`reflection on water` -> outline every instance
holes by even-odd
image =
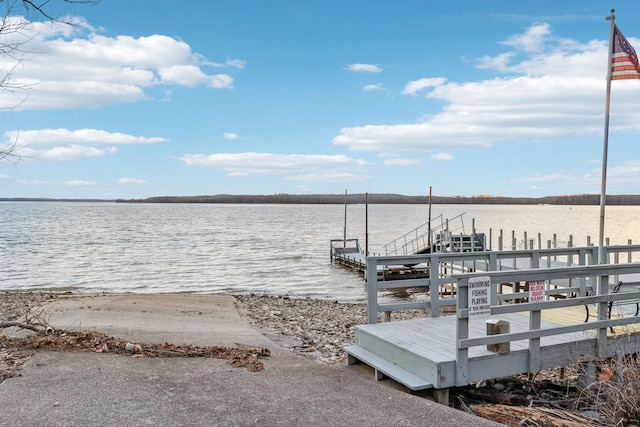
[[[344,205],[260,205],[1,202],[0,207],[0,289],[37,289],[91,292],[139,292],[256,293],[285,294],[351,301],[365,301],[364,281],[357,275],[330,263],[329,240],[344,237]],[[595,206],[505,206],[483,205],[433,205],[432,218],[442,213],[445,219],[465,213],[467,231],[471,231],[473,218],[477,231],[492,236],[494,250],[500,229],[509,240],[513,229],[519,241],[526,233],[530,239],[541,233],[543,243],[553,238],[566,241],[572,235],[575,246],[585,245],[590,235],[592,245],[598,243],[599,208]],[[428,207],[423,205],[370,205],[369,209],[369,253],[380,253],[383,245],[427,222]],[[607,206],[605,233],[613,244],[626,244],[629,238],[640,244],[639,207]],[[359,238],[363,247],[365,240],[365,205],[352,205],[347,210],[347,238]]]

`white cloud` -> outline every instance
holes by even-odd
[[[222,134],[224,139],[234,140],[239,139],[239,138],[238,134],[234,133],[226,132]]]
[[[598,136],[602,134],[607,50],[607,40],[591,41],[583,44],[551,36],[550,28],[546,24],[532,26],[524,34],[511,37],[504,43],[511,51],[501,53],[492,58],[481,58],[478,67],[506,74],[502,76],[480,81],[450,82],[438,77],[427,77],[407,83],[403,93],[410,95],[421,93],[428,98],[444,102],[445,106],[439,113],[431,113],[418,122],[411,123],[364,125],[343,128],[333,139],[334,144],[343,145],[354,151],[421,151],[450,150],[466,147],[487,147],[499,143],[529,141],[572,140]],[[613,82],[624,86],[624,90],[615,90],[615,98],[612,103],[611,132],[640,132],[640,113],[636,107],[640,92],[640,81]],[[631,44],[640,44],[631,38]]]
[[[234,68],[243,69],[246,67],[246,61],[237,59],[228,59],[223,63],[217,63],[208,61],[200,56],[197,58],[202,58],[201,63],[207,65],[218,68],[226,68],[230,67]]]
[[[530,52],[538,52],[543,49],[543,45],[548,39],[551,34],[551,28],[549,24],[545,23],[541,23],[533,25],[526,30],[523,34],[513,35],[507,38],[508,39],[501,44]]]
[[[243,60],[229,59],[222,63],[209,62],[199,54],[193,52],[188,44],[175,38],[157,34],[138,38],[122,35],[115,37],[106,37],[98,34],[82,20],[80,25],[73,27],[59,23],[35,23],[12,37],[22,37],[15,42],[22,42],[23,57],[6,56],[2,69],[13,70],[10,82],[12,86],[24,87],[25,91],[0,92],[0,108],[35,109],[95,107],[143,100],[147,98],[146,89],[157,86],[168,86],[179,85],[193,87],[200,85],[219,89],[232,88],[233,78],[227,74],[208,73],[204,67],[224,67],[243,68],[246,64]]]
[[[350,71],[360,72],[373,73],[379,73],[383,71],[383,69],[376,65],[372,64],[371,64],[354,63],[347,66],[346,69]]]
[[[380,83],[376,84],[370,84],[363,87],[363,91],[368,92],[374,91],[378,91],[383,89],[383,85]]]
[[[410,95],[415,95],[424,89],[434,87],[440,86],[446,83],[446,78],[423,78],[418,80],[409,82],[405,87],[402,93]]]
[[[150,144],[167,141],[167,139],[159,137],[145,137],[135,136],[118,132],[108,132],[103,130],[84,128],[86,129],[70,130],[61,128],[59,129],[49,129],[18,131],[9,131],[4,133],[4,138],[9,141],[18,140],[21,145],[36,146],[49,146],[53,145],[74,143],[89,144],[114,144],[118,145],[145,144]]]
[[[209,167],[224,170],[231,176],[244,176],[258,174],[282,175],[291,180],[323,180],[352,179],[359,175],[356,173],[362,170],[369,164],[367,162],[342,155],[326,155],[282,154],[248,152],[244,153],[221,153],[208,155],[200,154],[188,154],[179,158],[188,166]]]
[[[93,181],[75,180],[71,180],[69,181],[65,181],[64,180],[63,185],[76,187],[79,186],[92,186],[97,185],[97,182]]]
[[[423,162],[419,159],[398,158],[394,158],[383,161],[384,166],[408,166],[422,163]]]
[[[73,131],[66,129],[44,129],[40,130],[16,131],[5,132],[3,136],[6,143],[17,141],[20,151],[20,155],[28,159],[66,160],[80,158],[89,158],[100,157],[118,152],[117,145],[139,145],[150,144],[168,141],[164,138],[158,137],[147,137],[135,136],[118,132],[111,132],[95,129],[81,129]]]
[[[144,185],[148,183],[148,181],[147,180],[134,178],[121,178],[116,181],[120,184],[125,184]]]
[[[21,148],[20,154],[28,158],[33,158],[43,160],[68,160],[82,158],[91,158],[100,157],[117,152],[117,149],[113,148],[100,148],[75,145],[71,145],[67,146],[55,147],[53,148],[40,150],[36,150],[26,147]]]
[[[446,161],[453,160],[454,158],[454,156],[448,153],[437,153],[430,156],[432,160],[439,161]]]
[[[25,180],[19,179],[21,180],[16,180],[16,183],[20,185],[36,186],[47,185],[51,185],[51,183],[47,181],[39,180]]]

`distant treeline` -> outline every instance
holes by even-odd
[[[118,203],[203,203],[256,204],[345,204],[345,198],[348,204],[362,204],[366,202],[372,204],[429,204],[429,196],[410,196],[395,194],[359,194],[339,194],[313,194],[305,195],[285,194],[263,195],[230,195],[226,194],[202,196],[169,196],[153,197],[142,199],[117,199]],[[492,204],[515,205],[547,204],[554,205],[600,205],[600,194],[581,194],[577,195],[546,196],[537,198],[515,197],[487,196],[432,196],[430,201],[434,204]],[[640,195],[607,195],[606,205],[640,205]]]

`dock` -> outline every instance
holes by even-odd
[[[377,280],[378,274],[367,273],[367,306],[368,324],[355,326],[355,344],[345,347],[350,364],[365,363],[374,369],[376,380],[390,378],[412,390],[432,389],[437,401],[448,403],[449,389],[488,379],[500,378],[520,373],[535,373],[545,368],[562,367],[640,352],[640,318],[637,307],[640,296],[640,263],[622,263],[617,264],[574,265],[561,267],[547,267],[519,270],[484,270],[423,279],[389,283]],[[378,303],[378,292],[399,285],[426,288],[424,301]],[[469,281],[479,278],[486,281],[487,302],[482,317],[474,314],[473,299],[469,297]],[[469,254],[430,254],[432,267],[440,263],[435,257],[465,256],[493,266],[497,266],[496,253],[485,252]],[[392,321],[393,310],[424,309],[425,318],[380,323],[379,314],[385,313],[384,319]],[[487,335],[487,321],[499,321],[510,325],[508,334]],[[378,263],[390,263],[389,257],[368,257],[368,267],[373,271]],[[509,343],[510,350],[503,355],[491,350],[491,345]],[[532,297],[531,283],[542,287],[539,296]],[[453,315],[441,315],[441,308],[455,308]],[[512,285],[508,293],[500,293],[498,289],[506,284]],[[404,264],[418,255],[397,260]],[[453,292],[441,292],[446,283]],[[536,254],[530,261],[535,264],[540,261]],[[494,257],[491,263],[483,257]],[[640,247],[628,248],[640,252]],[[585,248],[572,248],[579,252]],[[626,309],[614,311],[613,307]],[[622,282],[623,288],[615,287]]]
[[[470,242],[464,251],[447,249],[434,239],[427,250],[365,256],[355,241],[350,250],[334,251],[332,242],[332,256],[352,259],[350,267],[365,275],[367,291],[367,324],[355,326],[355,344],[345,347],[349,364],[364,363],[372,367],[376,380],[391,379],[414,391],[431,389],[437,401],[448,405],[450,389],[486,380],[524,373],[533,374],[543,369],[581,364],[587,373],[594,372],[597,363],[610,358],[620,358],[640,352],[640,264],[632,261],[640,257],[640,245],[603,246],[605,263],[598,264],[600,249],[595,246],[534,248],[509,250],[486,250],[484,242],[470,233],[462,241]],[[393,313],[399,310],[421,310],[425,316],[411,320],[393,320]],[[380,296],[397,289],[412,290],[414,298],[391,301]],[[483,282],[484,305],[479,306],[470,289],[479,281]],[[419,277],[397,273],[394,280],[388,279],[384,271],[410,271],[418,268],[424,273]],[[507,326],[507,333],[489,334],[489,324],[496,323]],[[506,346],[508,351],[495,351]]]
[[[330,251],[332,262],[363,276],[366,274],[366,256],[359,243],[358,239],[336,239],[330,241],[331,246]],[[421,265],[391,265],[389,266],[380,266],[376,268],[377,274],[381,280],[400,280],[422,278],[427,277],[428,273],[428,267]]]
[[[453,218],[444,220],[442,215],[427,223],[423,224],[418,227],[383,246],[384,256],[402,256],[412,254],[480,252],[486,249],[486,236],[482,233],[465,233],[463,213]],[[343,239],[330,240],[330,256],[332,262],[362,275],[366,274],[366,261],[367,255],[357,239]],[[377,267],[378,275],[385,280],[399,280],[426,277],[429,273],[428,266],[421,263],[415,264],[407,264],[395,263]]]

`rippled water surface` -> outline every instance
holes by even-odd
[[[345,301],[365,301],[364,282],[359,276],[331,264],[329,254],[329,240],[343,238],[345,210],[343,205],[144,204],[29,202],[0,202],[0,289],[65,290],[84,292],[139,292],[256,293],[287,294]],[[432,216],[453,217],[463,213],[469,231],[474,218],[477,231],[488,233],[491,228],[495,249],[499,230],[511,239],[511,230],[521,240],[525,231],[531,237],[541,233],[543,242],[557,234],[558,240],[567,240],[572,234],[575,245],[584,245],[588,235],[597,246],[598,236],[599,208],[591,206],[547,206],[433,205]],[[368,210],[370,253],[380,252],[383,245],[428,221],[428,205],[369,205]],[[640,207],[614,207],[607,207],[605,234],[613,243],[626,244],[628,239],[640,242]],[[350,205],[347,210],[347,237],[365,241],[365,205]]]

